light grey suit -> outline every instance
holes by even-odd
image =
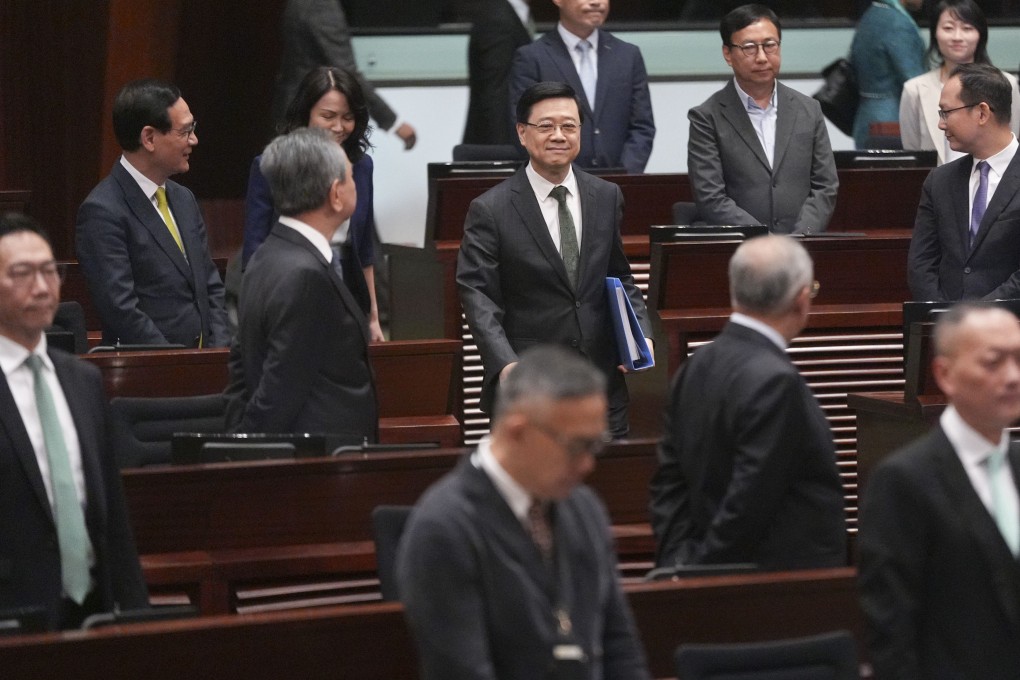
[[[690,126],[688,165],[690,180],[700,218],[712,224],[764,224],[777,233],[817,233],[825,230],[834,209],[838,185],[834,160],[823,116],[817,101],[778,83],[774,168],[770,165],[731,79],[724,88],[714,94],[703,104],[688,111]]]

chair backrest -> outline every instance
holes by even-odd
[[[408,518],[413,506],[381,505],[374,508],[372,514],[372,523],[376,554],[377,569],[382,597],[386,601],[399,601],[399,596],[395,576],[395,567],[397,548]]]
[[[52,326],[47,329],[47,333],[70,333],[74,353],[83,354],[88,351],[88,341],[84,310],[80,303],[73,301],[65,301],[59,303]]]
[[[462,144],[454,146],[452,155],[455,162],[460,161],[516,161],[523,159],[523,152],[513,145]]]
[[[695,202],[685,201],[674,202],[672,208],[673,224],[680,225],[689,225],[697,223],[699,219],[698,214],[697,206]]]
[[[679,680],[858,680],[859,674],[856,644],[851,634],[845,630],[808,637],[765,642],[730,644],[682,644],[674,655]]]
[[[226,401],[223,394],[214,394],[188,397],[157,398],[117,397],[110,401],[110,422],[111,442],[120,468],[138,467],[156,464],[169,464],[171,460],[171,441],[175,432],[191,432],[220,433],[225,431],[225,409]]]

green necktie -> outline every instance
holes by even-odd
[[[91,547],[85,523],[84,514],[76,490],[67,449],[51,392],[42,373],[43,365],[40,357],[32,353],[25,362],[33,373],[35,399],[42,427],[46,449],[53,497],[54,513],[61,559],[62,583],[65,595],[80,605],[89,592],[91,582],[89,562]]]
[[[986,460],[988,469],[992,500],[994,518],[1007,544],[1014,556],[1020,554],[1020,512],[1007,501],[1011,479],[1008,473],[1007,450],[995,450]]]
[[[172,237],[183,254],[185,252],[180,234],[171,214],[169,208],[164,187],[158,187],[156,191],[157,207]]]
[[[561,249],[561,255],[571,284],[576,292],[578,275],[579,249],[575,225],[566,203],[567,193],[567,188],[561,185],[553,188],[550,194],[558,203],[558,211]]]

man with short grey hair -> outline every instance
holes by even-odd
[[[804,329],[818,285],[813,279],[813,264],[803,246],[788,236],[769,235],[744,242],[731,258],[729,270],[733,315],[716,339],[689,358],[674,379],[659,454],[660,466],[651,483],[651,508],[658,567],[749,562],[765,569],[832,567],[846,565],[846,534],[842,494],[832,434],[822,409],[785,351],[788,344]]]
[[[281,217],[245,270],[240,296],[238,336],[231,351],[231,380],[227,427],[240,432],[292,433],[314,432],[333,435],[337,443],[358,444],[376,439],[378,419],[375,389],[367,355],[369,336],[366,317],[342,280],[343,272],[334,261],[329,238],[355,208],[356,196],[350,165],[341,147],[322,130],[303,128],[272,140],[262,155],[260,167]]]
[[[480,679],[531,680],[538,678],[601,678],[605,680],[643,680],[649,677],[642,648],[620,586],[608,518],[601,502],[581,481],[591,472],[607,437],[605,376],[582,357],[564,348],[547,345],[526,349],[515,367],[501,383],[490,436],[480,442],[476,451],[425,493],[412,514],[398,550],[397,575],[401,601],[418,647],[422,680]]]

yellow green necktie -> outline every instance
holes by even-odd
[[[185,252],[180,234],[171,214],[169,208],[164,187],[158,187],[156,191],[157,207],[172,237],[183,254]]]

